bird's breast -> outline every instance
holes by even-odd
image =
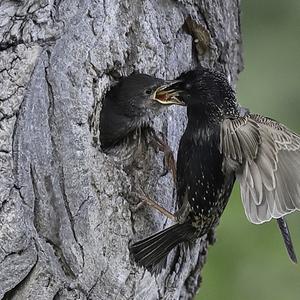
[[[214,142],[214,138],[215,130],[209,127],[202,127],[204,128],[199,128],[195,130],[194,131],[192,134],[192,139],[195,145],[195,146],[199,146],[203,145],[205,148],[205,144],[207,144],[207,146],[214,146],[212,145]]]
[[[188,177],[186,181],[187,182],[186,191],[188,198],[194,217],[203,220],[209,218],[211,218],[212,223],[214,218],[221,215],[226,205],[233,186],[234,178],[233,174],[225,174],[223,171],[223,156],[219,150],[220,137],[218,129],[214,128],[203,128],[196,130],[191,134],[191,143],[189,155],[187,160],[189,173],[183,175]]]

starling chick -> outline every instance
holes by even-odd
[[[137,262],[146,267],[150,271],[154,271],[161,263],[172,249],[180,243],[192,241],[206,234],[217,225],[228,201],[236,178],[240,182],[242,200],[247,218],[253,223],[259,224],[276,217],[291,259],[296,263],[296,258],[287,225],[282,216],[300,209],[300,136],[293,132],[283,125],[271,119],[256,114],[252,114],[247,110],[241,108],[237,102],[233,91],[224,75],[199,66],[197,69],[182,74],[172,88],[178,91],[179,99],[184,101],[187,107],[188,124],[179,144],[177,164],[177,200],[180,208],[175,215],[178,220],[176,224],[132,245],[129,249]]]
[[[100,117],[100,140],[102,149],[107,152],[131,138],[137,135],[139,140],[142,134],[149,135],[153,146],[165,152],[165,158],[168,164],[167,167],[175,174],[175,162],[173,158],[172,152],[164,140],[158,137],[154,131],[150,126],[152,119],[161,111],[166,107],[159,102],[163,100],[167,104],[176,104],[180,105],[181,103],[176,96],[177,92],[171,91],[170,88],[167,92],[164,90],[170,86],[166,81],[144,74],[133,74],[129,76],[122,78],[107,94],[103,102],[103,106]]]

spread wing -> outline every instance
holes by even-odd
[[[287,214],[296,210],[300,210],[300,136],[290,130],[285,126],[271,119],[255,114],[250,115],[233,120],[227,119],[223,122],[221,132],[221,141],[220,150],[225,157],[224,169],[235,170],[241,189],[241,195],[246,215],[251,222],[256,224],[268,221],[272,218],[279,218]]]

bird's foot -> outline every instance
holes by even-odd
[[[176,222],[176,216],[163,207],[146,195],[142,189],[139,189],[138,192],[134,192],[132,193],[133,195],[141,200],[136,206],[134,210],[136,210],[135,211],[139,209],[145,204],[155,209],[168,218],[175,222]]]
[[[168,144],[166,137],[161,133],[160,132],[160,137],[154,132],[152,132],[151,139],[151,144],[154,148],[164,152],[164,167],[165,169],[162,175],[163,176],[164,176],[169,172],[171,172],[173,179],[174,183],[176,183],[176,164],[173,153],[169,145]]]

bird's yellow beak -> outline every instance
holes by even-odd
[[[176,89],[175,89],[171,87],[180,81],[173,81],[169,83],[164,85],[163,85],[156,89],[154,93],[152,94],[151,99],[155,100],[163,105],[173,105],[171,104],[185,106],[187,105],[184,102],[179,99],[179,95],[180,91]]]

